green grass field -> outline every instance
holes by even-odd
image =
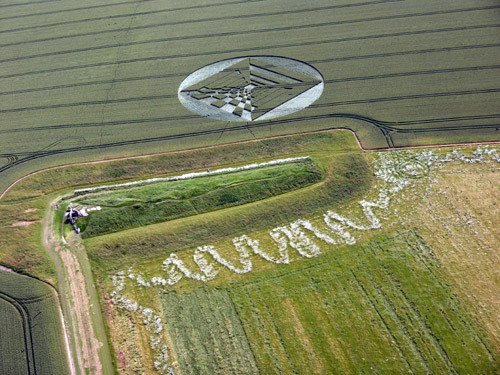
[[[119,232],[85,239],[85,245],[94,266],[109,270],[147,260],[153,260],[165,254],[165,248],[174,251],[195,246],[201,242],[214,241],[246,232],[248,228],[260,229],[304,215],[317,213],[326,206],[347,203],[368,190],[372,181],[371,170],[365,157],[361,154],[353,136],[348,132],[328,132],[321,134],[277,138],[270,143],[253,142],[253,146],[259,149],[263,146],[272,152],[274,158],[308,155],[326,177],[322,180],[304,188],[255,202],[250,205],[242,205]],[[238,144],[221,148],[218,153],[212,152],[212,162],[225,161],[229,150],[239,154],[243,151]],[[253,153],[249,151],[247,162],[254,162]],[[267,152],[263,152],[259,159],[263,156]],[[184,158],[181,153],[178,158]]]
[[[38,276],[56,285],[55,269],[41,241],[42,223],[49,203],[57,196],[69,193],[76,188],[119,181],[123,182],[161,176],[177,175],[191,171],[193,167],[200,171],[215,168],[246,165],[250,162],[261,162],[287,157],[310,155],[319,169],[325,174],[326,180],[303,189],[315,188],[320,194],[314,198],[312,194],[306,201],[311,212],[320,209],[325,202],[345,202],[369,188],[371,179],[367,162],[360,152],[352,133],[345,131],[336,131],[299,136],[292,136],[225,146],[198,151],[189,151],[139,159],[122,160],[91,165],[72,166],[49,170],[28,177],[15,186],[2,200],[0,207],[0,238],[2,249],[0,256],[1,263],[15,266],[18,270]],[[215,231],[220,230],[230,233],[243,230],[245,225],[256,225],[255,219],[263,222],[259,225],[266,225],[280,217],[284,218],[300,213],[300,206],[288,207],[285,201],[294,196],[294,191],[270,199],[281,198],[272,215],[265,208],[269,199],[254,203],[261,206],[259,215],[241,216],[245,206],[233,207],[206,214],[218,219],[204,224],[204,231],[218,238],[226,236]],[[147,247],[138,253],[133,241],[129,242],[128,247],[118,260],[116,251],[111,250],[92,257],[93,277],[105,279],[109,273],[109,268],[114,269],[121,264],[128,264],[134,256],[141,261],[147,258],[157,259],[161,249],[148,255]],[[179,246],[189,246],[197,241],[196,237],[175,232],[175,226],[170,229],[170,235],[161,227],[157,235],[167,241],[174,241],[184,238],[184,242],[179,242]],[[203,222],[198,219],[204,215],[197,215],[197,217],[181,219],[184,230],[193,233],[193,226]],[[110,327],[111,343],[115,349],[116,332]],[[148,338],[144,338],[146,347],[142,361],[147,361]],[[107,293],[102,283],[97,286],[103,297]],[[60,228],[60,216],[54,228]],[[239,216],[239,223],[230,221]],[[296,196],[295,201],[300,202],[302,197]],[[120,352],[115,352],[116,357],[120,358]],[[103,306],[110,302],[103,300]],[[117,262],[109,262],[114,257]],[[225,217],[232,210],[232,215]],[[134,358],[138,355],[131,353]]]
[[[390,224],[378,234],[365,233],[356,246],[321,245],[321,254],[316,258],[305,260],[294,254],[291,264],[275,266],[253,256],[253,271],[244,275],[232,273],[214,262],[218,278],[201,285],[200,281],[184,279],[166,292],[141,287],[129,292],[128,296],[146,306],[158,306],[158,293],[164,320],[175,368],[182,373],[289,373],[305,374],[352,373],[495,373],[498,348],[483,324],[483,319],[457,286],[449,268],[445,268],[418,230],[402,228],[395,212],[388,217],[382,215]],[[236,230],[219,238],[196,238],[189,248],[174,240],[159,253],[153,246],[139,258],[135,255],[150,242],[158,244],[157,238],[149,239],[150,233],[162,233],[161,240],[167,233],[166,226],[152,227],[87,241],[97,272],[103,276],[110,271],[103,264],[124,269],[131,266],[148,280],[152,276],[158,276],[164,259],[173,251],[193,271],[193,249],[200,244],[213,244],[223,257],[236,264],[234,249],[227,239],[242,233]],[[412,204],[425,205],[420,194],[426,190],[424,185],[410,189],[409,196],[395,207],[412,221]],[[253,238],[259,239],[262,248],[269,252],[274,244],[264,238],[266,229],[253,224],[243,230]],[[344,209],[352,218],[357,211],[345,201],[331,203],[323,208]],[[248,216],[259,211],[258,202],[247,205],[245,211]],[[275,196],[265,204],[270,213],[280,203]],[[120,244],[135,249],[121,254],[118,239],[125,240]],[[293,219],[292,215],[267,225],[278,225]],[[201,233],[195,222],[190,222],[194,232]],[[299,196],[305,203],[308,192],[302,191]],[[336,166],[341,158],[333,158],[332,165]],[[465,173],[463,164],[454,167]],[[303,216],[309,207],[303,202]],[[236,207],[226,211],[242,212]],[[440,238],[440,242],[453,240]]]
[[[0,327],[0,374],[23,374],[27,373],[48,374],[63,374],[68,373],[68,361],[64,347],[63,334],[58,307],[59,302],[53,289],[41,281],[25,276],[0,270],[0,311],[2,318],[2,327]]]
[[[92,1],[83,5],[74,0],[21,4],[6,4],[0,17],[0,97],[0,190],[28,172],[52,165],[130,155],[207,146],[241,140],[330,128],[346,127],[354,130],[365,148],[478,141],[498,139],[498,89],[495,78],[499,75],[498,3],[494,0],[464,0],[449,2],[422,0],[315,1],[307,3],[267,0],[195,1],[185,4],[180,1]],[[182,80],[196,69],[223,59],[250,55],[276,55],[298,59],[316,67],[324,77],[325,89],[320,99],[310,107],[281,119],[240,124],[211,121],[186,110],[178,101],[177,90]]]
[[[320,181],[322,174],[311,160],[306,160],[282,165],[262,167],[256,169],[195,178],[194,179],[156,183],[149,185],[87,194],[70,201],[79,206],[100,206],[103,210],[91,212],[88,217],[78,219],[78,225],[82,232],[84,238],[171,220],[244,204],[282,194],[311,184]]]
[[[179,355],[181,373],[221,373],[254,374],[259,371],[238,314],[227,291],[214,289],[209,290],[199,289],[192,293],[186,294],[169,293],[162,296],[165,319],[171,322],[169,328],[175,338],[175,350]]]
[[[328,373],[342,368],[342,372],[419,373],[466,373],[476,371],[487,373],[494,370],[492,359],[480,338],[471,331],[471,323],[442,282],[435,266],[418,244],[407,244],[408,237],[401,235],[396,238],[374,241],[361,248],[334,252],[321,265],[313,266],[303,272],[298,271],[270,282],[266,280],[235,289],[232,294],[255,343],[255,347],[260,349],[259,361],[265,372],[275,372],[276,367],[285,371],[304,373],[312,367],[319,373]],[[270,296],[279,293],[281,304],[271,303]],[[267,337],[272,337],[271,343],[266,345]],[[258,313],[252,311],[252,306],[257,306]]]
[[[327,374],[332,373],[476,373],[493,374],[495,370],[494,358],[477,325],[467,313],[448,285],[445,276],[425,243],[412,232],[401,232],[392,237],[380,236],[364,245],[351,248],[336,248],[315,259],[297,263],[289,268],[268,270],[254,273],[244,280],[213,288],[196,289],[188,293],[163,295],[165,319],[173,336],[177,338],[174,342],[174,348],[184,373],[243,373],[237,368],[238,360],[248,364],[242,372],[255,373],[253,362],[261,373]],[[230,351],[223,351],[224,346],[234,346]]]

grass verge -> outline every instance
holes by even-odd
[[[92,237],[131,228],[167,221],[178,218],[197,215],[203,213],[252,202],[285,193],[311,184],[320,180],[323,175],[310,159],[281,165],[263,167],[255,169],[202,177],[198,177],[186,180],[161,182],[149,185],[88,194],[82,197],[77,197],[71,201],[78,206],[100,206],[103,210],[90,212],[89,216],[77,220],[84,238]]]

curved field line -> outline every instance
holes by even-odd
[[[28,298],[16,298],[16,302],[17,301],[22,304],[33,303],[39,302],[49,298],[53,297],[53,295],[50,291],[45,294],[34,297]]]
[[[255,139],[242,141],[222,143],[214,145],[189,148],[181,150],[150,153],[152,154],[129,156],[109,158],[98,160],[83,162],[77,162],[42,168],[28,173],[12,182],[0,195],[0,200],[18,183],[30,177],[46,171],[77,165],[88,165],[135,159],[141,159],[150,157],[175,153],[179,153],[188,151],[197,150],[209,149],[231,144],[236,144],[260,141],[264,138]],[[298,134],[312,134],[332,130],[341,130],[351,132],[355,138],[358,145],[361,150],[375,152],[385,150],[384,148],[373,149],[369,150],[365,149],[361,143],[356,133],[351,129],[344,127],[336,127],[328,129],[292,133],[268,137],[264,139],[280,138]],[[500,144],[500,141],[486,141],[484,142],[453,143],[443,144],[436,144],[416,146],[410,146],[398,147],[402,149],[418,149],[436,147],[448,147],[446,148],[461,146],[465,144],[469,145]]]
[[[460,126],[440,127],[430,128],[408,129],[395,129],[394,131],[398,133],[418,133],[433,132],[452,131],[473,130],[477,130],[477,128],[484,129],[498,129],[500,126],[500,121],[499,123],[493,124],[474,125],[468,126]]]
[[[384,53],[348,56],[328,59],[314,60],[312,63],[316,64],[327,63],[335,61],[340,61],[359,60],[384,57],[414,55],[432,53],[469,50],[478,49],[484,49],[500,47],[500,43],[493,43],[489,44],[483,44],[459,46],[455,46],[407,51],[400,51]],[[77,83],[49,86],[37,88],[32,88],[8,91],[0,92],[0,96],[7,95],[54,90],[102,84],[113,84],[122,82],[139,81],[141,80],[185,77],[192,72],[184,72],[182,73],[170,73],[145,76],[131,77],[103,80],[92,81]],[[402,72],[400,73],[395,73],[355,77],[350,77],[338,79],[326,80],[330,83],[346,82],[360,80],[379,78],[398,77],[413,74],[413,72]]]
[[[500,118],[500,113],[496,113],[494,114],[486,115],[464,116],[456,117],[452,118],[432,119],[422,119],[418,120],[404,121],[392,122],[391,124],[395,126],[396,124],[397,126],[412,125],[426,123],[435,123],[455,121],[471,120],[488,119],[496,118]]]
[[[295,47],[324,44],[338,43],[365,40],[389,38],[403,36],[407,36],[429,34],[445,32],[462,31],[474,30],[488,28],[499,28],[500,24],[490,24],[434,29],[421,30],[367,35],[356,37],[347,37],[323,40],[312,42],[300,42],[294,43],[276,44],[265,46],[253,47],[191,54],[175,55],[164,55],[111,61],[63,67],[29,71],[29,72],[14,73],[0,76],[0,79],[5,78],[13,78],[15,77],[66,71],[89,68],[149,61],[169,60],[174,58],[204,56],[241,52],[257,51],[269,49]],[[314,63],[321,60],[316,60],[309,63]]]
[[[128,4],[137,4],[137,0],[128,0],[124,1],[115,3],[95,5],[90,6],[73,8],[67,9],[63,9],[48,11],[26,14],[11,16],[4,17],[0,17],[0,20],[5,20],[22,18],[36,16],[45,15],[49,15],[68,12],[73,11],[79,11],[84,10],[101,8],[114,6]],[[142,2],[147,2],[154,1],[156,0],[139,0]],[[34,2],[37,3],[39,2]]]
[[[77,106],[102,105],[140,101],[167,99],[176,98],[178,94],[166,94],[164,95],[159,95],[143,96],[115,99],[98,100],[77,102],[63,103],[49,105],[0,109],[0,113],[8,113],[50,109],[74,107]],[[354,77],[339,79],[325,80],[324,83],[327,84],[378,79],[401,77],[406,77],[420,75],[427,75],[449,73],[500,69],[500,64],[496,65],[492,65],[468,67],[463,67],[406,72]],[[476,90],[420,94],[405,96],[397,96],[378,99],[364,99],[349,101],[328,103],[322,106],[342,104],[353,104],[369,102],[409,99],[421,97],[444,96],[450,96],[490,92],[498,92],[498,89],[480,89]],[[275,88],[306,85],[306,83],[280,85],[272,86]],[[4,131],[0,130],[0,133],[12,131],[8,130]]]
[[[155,122],[182,121],[200,118],[198,114],[188,115],[170,116],[136,119],[129,119],[99,122],[92,122],[69,124],[64,124],[18,128],[0,130],[0,134],[4,134],[22,132],[45,131],[49,130],[66,129],[95,127],[106,126],[115,126],[150,123]],[[481,94],[483,90],[469,90],[464,92],[448,92],[450,93],[439,92],[435,94],[431,93],[413,95],[410,99],[408,96],[383,97],[348,101],[313,104],[307,108],[328,108],[335,105],[360,104],[402,100],[408,100],[435,97],[440,97],[476,94]],[[390,130],[390,125],[409,124],[413,124],[450,121],[450,118],[439,118],[435,119],[431,119],[387,122],[378,119],[377,123],[383,124]],[[31,154],[31,152],[25,152],[23,153],[16,153],[0,154],[0,156],[7,157],[14,160],[16,157]],[[480,115],[484,117],[471,116],[459,117],[459,119],[473,119],[496,118],[497,114],[492,115]],[[494,92],[498,92],[500,89],[486,89],[486,93]],[[54,147],[51,145],[45,148]]]
[[[201,136],[215,134],[222,132],[231,132],[245,130],[253,128],[265,127],[292,122],[312,120],[318,120],[332,118],[349,118],[370,124],[380,128],[386,127],[377,121],[368,117],[350,114],[328,114],[324,115],[320,115],[289,119],[276,120],[268,122],[241,125],[229,128],[222,128],[177,134],[116,142],[82,146],[63,149],[49,150],[29,153],[18,154],[23,157],[8,165],[0,167],[0,173],[17,165],[46,156],[56,155],[71,152],[90,150],[103,149],[111,147],[124,146],[170,140]],[[336,127],[330,127],[320,130],[330,130],[337,129]]]
[[[344,118],[359,121],[366,124],[372,125],[379,129],[386,139],[389,147],[396,147],[392,142],[390,135],[390,131],[403,132],[401,133],[413,132],[413,129],[398,129],[389,126],[390,122],[384,122],[365,116],[348,113],[333,113],[327,114],[309,116],[258,123],[253,123],[227,128],[228,127],[207,130],[162,136],[139,139],[89,145],[60,149],[18,154],[23,157],[8,165],[0,167],[0,173],[20,164],[43,157],[61,154],[71,152],[85,151],[138,144],[142,144],[201,136],[214,134],[218,134],[222,132],[233,132],[238,131],[284,124],[292,122],[311,121],[338,118]],[[420,129],[416,129],[417,132],[425,132],[449,130],[466,130],[477,129],[478,125],[469,125],[471,126],[449,127],[444,128],[439,127]],[[483,129],[497,128],[499,124],[488,124],[479,126]],[[346,127],[326,127],[316,131],[322,131],[338,129]]]
[[[23,328],[24,344],[25,348],[26,360],[29,374],[37,374],[36,370],[34,354],[34,346],[32,337],[31,326],[31,319],[28,310],[24,307],[22,303],[18,302],[15,298],[7,294],[0,292],[0,298],[14,306],[19,313],[20,314]]]
[[[246,35],[250,34],[263,33],[279,31],[286,31],[347,24],[352,24],[376,21],[385,21],[389,20],[410,18],[426,16],[450,14],[484,10],[499,9],[500,5],[493,5],[495,6],[477,7],[438,11],[428,12],[420,12],[408,14],[372,17],[359,19],[347,20],[324,22],[312,24],[293,26],[287,26],[274,28],[246,30],[242,33]],[[146,44],[165,41],[162,39],[154,39],[150,40],[138,41],[131,42],[110,44],[101,46],[89,47],[52,52],[48,52],[30,55],[14,57],[0,60],[0,63],[19,61],[36,58],[50,57],[75,53],[92,51],[113,48],[135,45]],[[144,29],[150,27],[158,27],[156,26],[139,26],[122,29],[122,31],[127,31],[138,29]],[[205,54],[214,54],[228,53],[229,51],[216,51],[212,52],[206,52]],[[187,21],[177,21],[169,24],[175,25],[183,23],[188,23]],[[236,18],[249,18],[251,15],[230,17],[231,19]],[[229,17],[219,17],[209,21],[219,20],[225,20]],[[227,33],[227,35],[235,35],[239,32],[232,31]],[[203,19],[197,19],[189,22],[189,23],[197,22],[201,22]],[[178,57],[184,57],[183,53]],[[259,14],[260,17],[266,14]],[[248,49],[238,49],[244,51]],[[187,37],[178,37],[182,39]],[[166,25],[162,23],[160,26]],[[277,13],[282,14],[283,12]]]

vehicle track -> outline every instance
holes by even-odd
[[[241,18],[263,16],[287,14],[293,14],[307,12],[326,10],[364,6],[378,4],[400,2],[405,0],[376,0],[376,1],[346,4],[341,4],[318,7],[267,13],[248,14],[239,16],[228,16],[220,19],[229,20]],[[48,38],[43,38],[11,43],[0,44],[0,47],[12,46],[49,41],[102,34],[120,31],[128,31],[128,28],[120,28],[116,29],[110,29],[106,30],[67,35],[56,36]],[[231,2],[186,7],[174,9],[167,9],[160,11],[150,11],[131,13],[126,15],[135,17],[139,15],[158,14],[158,13],[171,12],[176,10],[197,9],[201,9],[218,5],[229,5],[244,4],[265,1],[263,0],[239,0]],[[98,17],[90,20],[95,20],[120,18],[125,16],[119,15],[120,16],[102,17]],[[54,24],[58,26],[64,24],[64,21]],[[170,25],[170,23],[162,23],[154,25]],[[147,25],[143,27],[157,27]],[[206,37],[213,36],[217,34],[212,34]],[[0,34],[7,31],[0,31]],[[67,23],[75,23],[70,21]],[[182,21],[174,21],[177,22],[184,22]],[[186,22],[193,22],[192,20]]]
[[[28,367],[28,373],[36,375],[37,373],[35,362],[34,351],[34,345],[32,337],[31,324],[31,318],[29,312],[26,308],[21,301],[19,301],[14,297],[10,295],[0,291],[0,298],[9,303],[16,309],[21,317],[22,324],[27,367]]]
[[[174,78],[184,77],[193,72],[182,72],[180,73],[171,73],[132,77],[119,78],[84,82],[67,84],[49,86],[37,88],[32,88],[8,91],[0,92],[0,96],[54,90],[103,84],[107,84],[145,80],[154,79]],[[363,55],[357,55],[326,59],[314,60],[310,63],[317,64],[327,63],[335,61],[361,60],[367,58],[373,58],[397,56],[415,55],[431,53],[457,51],[479,49],[484,49],[500,47],[500,43],[489,43],[485,44],[458,46],[405,51],[399,51],[388,53],[383,53]],[[400,73],[393,73],[355,77],[349,77],[337,79],[327,80],[330,83],[346,82],[359,80],[381,78],[398,77],[408,75],[414,75],[414,72],[404,72]],[[459,68],[449,68],[452,69],[461,69]],[[428,71],[419,71],[423,73]]]
[[[489,24],[438,29],[432,29],[380,34],[372,34],[356,37],[347,37],[322,40],[314,42],[300,42],[294,43],[276,44],[264,46],[234,49],[211,52],[206,52],[193,54],[173,55],[164,55],[111,61],[63,67],[38,70],[33,70],[28,72],[14,73],[0,76],[0,79],[5,78],[12,78],[16,77],[74,70],[107,66],[121,64],[126,64],[139,62],[167,60],[182,57],[208,56],[209,55],[240,52],[247,53],[251,51],[255,51],[278,48],[297,47],[313,45],[348,42],[355,41],[397,37],[400,36],[407,36],[458,31],[465,31],[489,28],[499,28],[500,24],[496,23],[494,24]],[[309,63],[315,63],[319,61],[324,62],[331,59],[325,60],[314,60]]]
[[[365,116],[348,113],[332,113],[318,115],[304,116],[296,118],[275,120],[274,121],[251,123],[230,127],[202,130],[196,132],[192,132],[131,140],[73,147],[51,150],[44,150],[32,152],[17,153],[9,154],[17,156],[18,159],[9,164],[0,167],[0,173],[12,168],[12,167],[43,157],[60,154],[122,146],[127,146],[137,144],[143,144],[161,141],[165,141],[216,134],[223,132],[232,132],[279,125],[294,122],[323,120],[337,118],[356,120],[376,127],[386,139],[388,148],[396,147],[392,140],[391,132],[411,133],[412,132],[425,132],[459,130],[473,130],[478,128],[478,125],[471,125],[444,127],[433,127],[417,129],[399,129],[391,125],[391,123],[381,121]],[[483,129],[494,129],[499,127],[499,124],[485,124],[479,126]],[[329,127],[331,126],[316,130],[322,131],[338,129],[340,127]],[[439,118],[441,122],[447,119]],[[0,157],[5,156],[0,153]]]
[[[244,35],[261,33],[287,31],[329,26],[363,23],[363,22],[382,21],[436,15],[440,15],[474,11],[498,9],[500,5],[494,5],[496,6],[478,7],[428,12],[421,12],[408,14],[388,16],[384,16],[347,20],[334,21],[294,26],[286,26],[274,28],[245,30]],[[117,43],[100,46],[79,48],[77,49],[65,50],[54,52],[46,52],[24,56],[20,56],[4,59],[0,59],[0,63],[13,62],[36,58],[57,56],[81,52],[85,52],[126,46],[146,44],[165,41],[162,39],[154,39],[152,40],[138,41],[123,43]],[[251,50],[248,48],[242,48],[238,49],[214,51],[210,51],[194,54],[182,54],[174,55],[171,58],[203,56],[233,52],[241,52]],[[127,31],[148,28],[145,26],[137,26],[114,31]],[[179,24],[184,21],[177,21],[170,24],[175,25]],[[231,31],[226,35],[234,35],[238,32]],[[274,45],[267,48],[278,48]],[[225,17],[221,18],[221,20],[228,19]],[[265,13],[260,16],[266,16]],[[243,18],[249,17],[245,15]],[[218,20],[216,18],[210,20]],[[261,49],[265,47],[258,47]],[[198,22],[197,20],[192,20]]]
[[[177,98],[177,94],[165,94],[163,95],[156,95],[132,97],[127,98],[84,101],[37,106],[0,109],[0,113],[7,113],[62,108],[93,105],[102,105],[131,102],[136,101],[144,101]],[[324,83],[327,84],[380,79],[426,75],[450,73],[500,69],[500,64],[492,65],[438,69],[384,74],[325,80]],[[498,92],[498,88],[497,89],[470,90],[450,92],[414,94],[414,95],[389,97],[380,101],[385,101],[396,100],[416,98],[423,97],[421,98],[436,96],[452,96],[469,93],[470,94],[477,93]],[[274,88],[306,85],[310,83],[304,83],[280,85],[272,86]],[[361,99],[360,103],[371,102],[376,102],[376,99]],[[356,104],[358,101],[345,101],[344,104]],[[323,106],[332,105],[336,105],[336,102],[323,104]]]

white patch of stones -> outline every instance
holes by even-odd
[[[113,190],[124,188],[134,187],[147,185],[162,182],[185,180],[196,178],[237,172],[255,169],[265,167],[292,163],[310,160],[310,156],[305,156],[303,157],[297,157],[277,159],[266,162],[254,163],[237,167],[231,167],[205,171],[201,172],[193,172],[175,176],[160,178],[154,178],[143,180],[117,184],[99,186],[90,188],[86,188],[74,190],[74,195],[80,195],[102,191]]]

